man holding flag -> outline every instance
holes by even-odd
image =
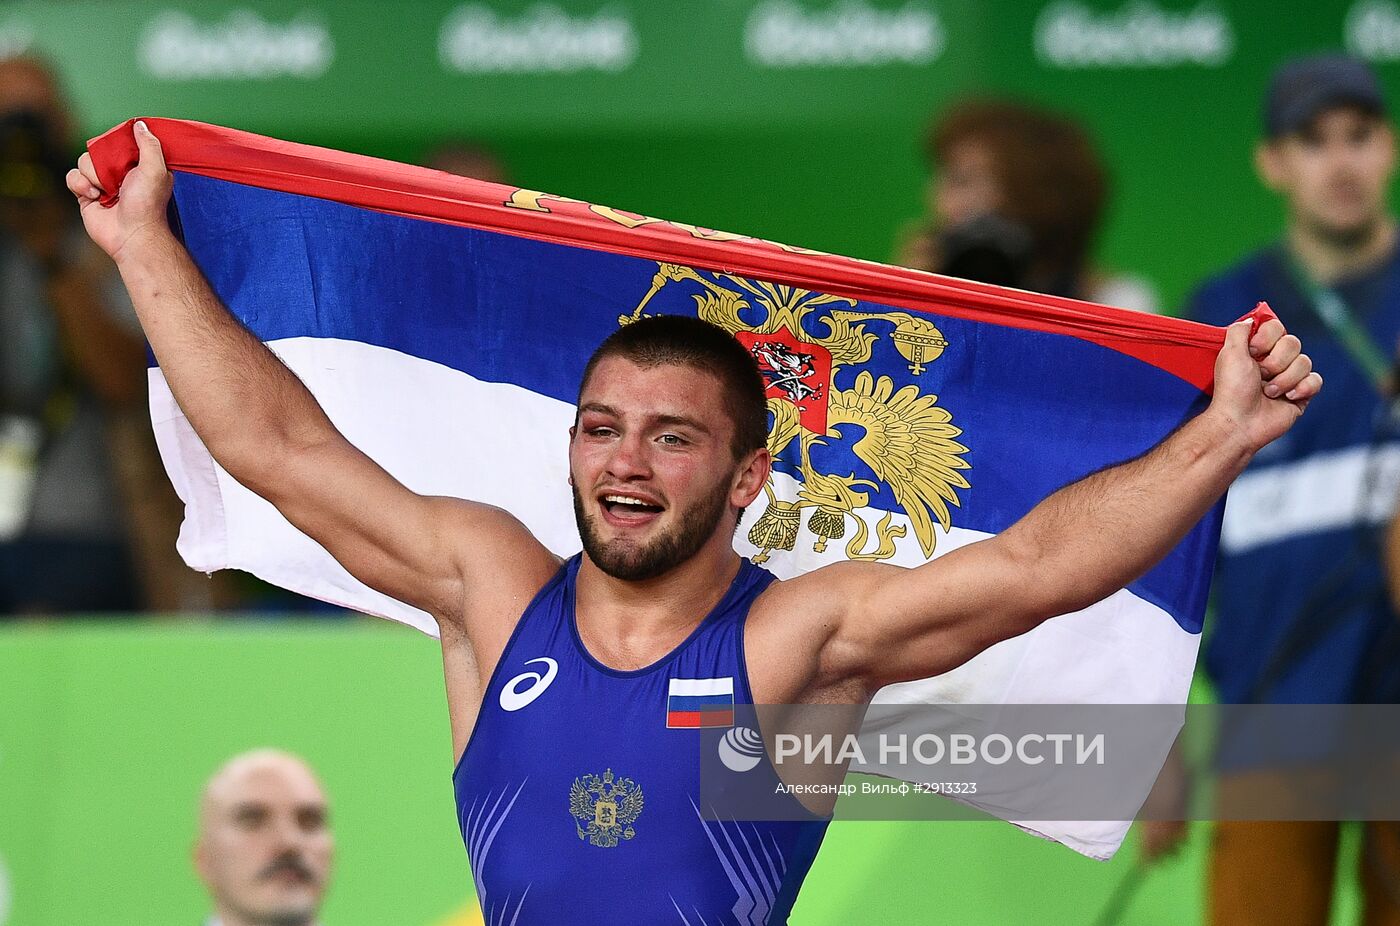
[[[724,330],[694,319],[656,317],[627,324],[604,342],[585,369],[569,444],[569,474],[584,552],[562,563],[510,513],[475,502],[414,494],[343,437],[299,378],[225,309],[166,222],[172,180],[156,137],[139,121],[134,129],[141,158],[110,207],[88,155],[68,177],[90,235],[117,262],[167,382],[204,445],[230,475],[268,501],[366,585],[432,614],[440,631],[453,731],[459,816],[483,910],[491,922],[617,922],[784,923],[826,827],[822,818],[750,823],[707,818],[694,797],[693,731],[721,721],[732,704],[866,703],[884,685],[946,673],[999,642],[1100,601],[1150,569],[1204,516],[1257,451],[1289,428],[1322,385],[1298,341],[1276,321],[1231,325],[1217,362],[1210,406],[1146,454],[1056,491],[1008,529],[914,569],[849,561],[781,582],[734,552],[733,539],[740,517],[770,481],[766,388],[750,352]]]

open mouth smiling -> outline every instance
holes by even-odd
[[[606,493],[599,496],[600,505],[610,520],[628,523],[648,520],[664,511],[664,506],[650,499],[629,494],[615,493]]]

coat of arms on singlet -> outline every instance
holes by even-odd
[[[642,789],[630,778],[619,778],[608,768],[601,776],[589,774],[575,779],[570,792],[570,811],[576,819],[576,827],[579,838],[599,847],[616,847],[621,840],[631,839],[635,834],[632,824],[642,812],[644,802]]]

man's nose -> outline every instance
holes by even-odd
[[[306,834],[296,819],[289,817],[278,818],[273,827],[272,836],[277,853],[300,850],[304,844]]]
[[[608,461],[608,471],[611,476],[620,479],[632,479],[645,478],[651,474],[649,459],[648,446],[641,438],[629,435],[618,440]]]
[[[1371,153],[1366,146],[1348,138],[1333,141],[1330,153],[1339,173],[1349,174],[1361,168],[1370,158]]]

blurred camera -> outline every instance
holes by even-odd
[[[28,110],[18,110],[0,116],[0,198],[21,201],[41,199],[59,194],[64,189],[68,160],[53,144],[54,131],[42,114]]]
[[[1032,243],[1030,233],[1019,224],[992,213],[986,213],[941,230],[936,237],[936,251],[942,258],[937,273],[963,279],[1010,287],[1024,288],[1032,253]]]

